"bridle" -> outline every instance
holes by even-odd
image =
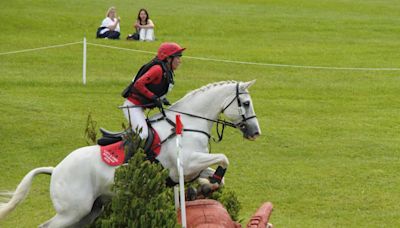
[[[225,126],[228,126],[234,128],[238,128],[243,131],[246,129],[246,124],[247,120],[254,118],[256,118],[256,115],[251,116],[247,117],[245,115],[246,111],[243,106],[239,98],[240,94],[248,94],[248,92],[240,92],[239,89],[239,83],[237,83],[236,86],[236,94],[234,98],[222,109],[221,113],[224,113],[225,110],[230,107],[235,100],[237,101],[239,115],[241,115],[242,119],[239,123],[235,123],[221,119],[218,117],[216,120],[196,115],[189,113],[184,112],[165,108],[164,109],[169,111],[185,115],[192,117],[201,119],[216,123],[217,124],[216,128],[217,130],[218,140],[212,139],[216,142],[218,142],[222,141],[225,128]],[[201,131],[197,130],[185,129],[187,131],[191,131],[204,133],[210,137],[208,133]],[[220,125],[222,125],[222,129],[220,129]],[[168,119],[167,117],[167,121],[170,122]],[[164,113],[163,110],[162,113]]]
[[[242,104],[239,98],[239,95],[244,94],[248,94],[248,92],[239,92],[239,83],[237,83],[236,88],[236,96],[230,101],[226,107],[222,109],[221,113],[225,113],[224,112],[235,100],[235,99],[237,100],[239,116],[240,114],[242,117],[242,121],[239,123],[234,125],[241,127],[239,126],[243,124],[248,120],[256,117],[256,115],[255,115],[248,117],[245,116],[246,111],[242,105]]]

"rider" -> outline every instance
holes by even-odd
[[[174,70],[176,70],[181,63],[182,52],[186,49],[175,43],[167,42],[161,44],[158,50],[157,55],[154,59],[140,69],[135,78],[123,93],[123,95],[126,99],[123,106],[128,107],[123,109],[124,115],[130,122],[133,130],[142,129],[139,136],[143,139],[147,138],[148,134],[148,129],[144,113],[145,108],[153,108],[155,107],[162,108],[162,104],[167,105],[171,105],[165,97],[167,93],[171,90],[174,84]]]

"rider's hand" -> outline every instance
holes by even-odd
[[[163,104],[167,106],[170,106],[172,104],[166,99],[168,98],[163,98],[162,101]]]
[[[152,97],[152,101],[155,106],[159,108],[162,108],[162,103],[160,99],[155,95]]]

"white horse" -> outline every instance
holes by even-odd
[[[169,119],[175,120],[174,116],[180,112],[184,128],[188,130],[183,132],[182,149],[182,160],[185,180],[208,178],[213,173],[209,167],[216,164],[226,169],[229,163],[228,158],[223,154],[210,154],[208,148],[209,136],[214,122],[219,121],[219,116],[222,112],[231,122],[223,122],[241,130],[246,139],[253,140],[261,134],[250,96],[247,89],[256,81],[244,82],[229,81],[210,84],[191,92],[166,110],[166,114]],[[100,159],[100,145],[94,145],[77,149],[71,153],[55,167],[41,167],[32,170],[24,177],[8,202],[0,205],[0,219],[4,218],[10,212],[26,197],[34,177],[43,173],[51,175],[50,192],[52,201],[57,214],[39,227],[80,227],[93,221],[101,211],[99,204],[103,198],[112,196],[111,187],[113,183],[116,166],[109,166]],[[175,140],[167,140],[162,146],[161,151],[157,159],[163,167],[169,170],[169,176],[173,181],[178,182],[178,174],[176,162],[177,150]],[[166,120],[156,122],[152,125],[162,140],[170,135],[172,127]],[[161,116],[159,114],[151,119],[156,119]]]

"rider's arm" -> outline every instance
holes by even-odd
[[[162,69],[160,65],[154,65],[154,66],[150,68],[147,72],[134,83],[134,87],[138,92],[144,96],[149,99],[151,99],[154,95],[146,86],[150,84],[157,84],[161,83],[163,73]]]

